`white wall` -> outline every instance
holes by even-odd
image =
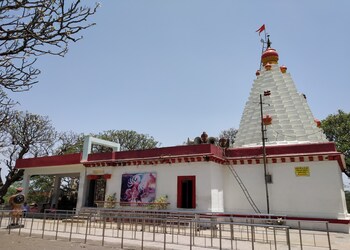
[[[218,164],[210,162],[193,162],[195,163],[171,164],[145,165],[117,167],[112,168],[112,178],[107,181],[107,195],[116,192],[118,200],[120,199],[121,183],[122,175],[126,173],[136,173],[153,172],[157,174],[156,191],[156,197],[167,195],[170,203],[170,209],[176,209],[177,203],[177,176],[196,176],[196,209],[203,211],[223,211],[223,200],[222,173],[221,166]]]
[[[29,175],[49,175],[64,174],[81,173],[81,172],[85,173],[85,167],[81,164],[77,164],[75,165],[53,166],[47,167],[37,167],[27,168],[25,169],[25,173]]]
[[[308,217],[343,218],[347,217],[347,213],[341,173],[340,169],[336,161],[321,161],[317,162],[291,163],[275,164],[268,168],[273,175],[273,182],[270,186],[271,207],[273,212],[277,214],[284,214]],[[299,166],[308,166],[310,170],[310,176],[295,177],[295,168]]]
[[[120,196],[122,175],[126,173],[134,173],[153,172],[157,174],[156,191],[156,197],[167,195],[170,203],[170,209],[177,209],[177,176],[196,176],[196,210],[203,211],[242,213],[254,213],[239,185],[229,170],[229,167],[211,162],[194,162],[192,163],[147,165],[129,166],[84,168],[82,164],[62,166],[30,168],[25,170],[25,175],[39,175],[79,173],[80,177],[80,182],[77,207],[83,206],[86,199],[86,174],[112,174],[112,178],[107,181],[106,195],[116,193],[119,202]],[[273,183],[268,185],[270,201],[270,213],[280,215],[320,218],[347,218],[347,213],[341,173],[337,161],[316,161],[312,162],[268,164],[268,172],[272,175]],[[267,213],[263,165],[258,163],[249,165],[235,165],[234,168],[245,185],[251,196],[262,213]],[[310,170],[310,176],[296,177],[294,168],[299,166],[308,166]]]
[[[211,197],[211,211],[214,212],[224,212],[224,182],[223,177],[225,166],[221,165],[217,165],[216,164],[210,169]]]
[[[270,207],[270,213],[278,215],[298,216],[302,217],[335,218],[345,218],[347,213],[341,173],[340,169],[336,161],[321,161],[319,162],[277,163],[275,164],[268,164],[268,172],[272,174],[273,184],[268,184]],[[262,213],[266,213],[267,209],[263,167],[262,163],[255,165],[235,165],[234,168],[242,180],[256,204]],[[227,168],[225,171],[225,211],[239,213],[253,213],[253,211],[234,177]],[[310,170],[310,176],[295,177],[295,168],[299,166],[308,166]]]
[[[264,173],[262,164],[260,165],[234,165],[235,170],[245,186],[256,205],[259,209],[261,213],[266,213],[267,211],[265,190]],[[227,165],[224,170],[224,191],[225,189],[224,202],[225,212],[240,213],[246,213],[248,214],[255,213],[244,194],[244,193],[233,175]]]

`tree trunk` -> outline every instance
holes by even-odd
[[[19,170],[15,169],[15,170],[10,171],[6,177],[5,183],[1,186],[0,187],[0,204],[2,204],[5,202],[3,198],[6,194],[10,186],[15,182],[21,180],[22,176],[23,176],[24,170]]]

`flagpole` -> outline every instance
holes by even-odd
[[[263,28],[264,34],[264,38],[262,42],[262,50],[261,55],[264,53],[266,41],[267,41],[267,38],[266,27],[264,23],[263,27],[264,25],[264,30]],[[262,60],[260,60],[260,71],[262,68]]]
[[[266,25],[264,31],[265,43],[267,42],[267,36],[266,29]],[[266,49],[267,49],[267,48],[266,47]]]
[[[264,52],[264,47],[265,41],[266,40],[262,41],[262,47],[261,56]],[[262,59],[260,56],[260,72],[262,68]]]

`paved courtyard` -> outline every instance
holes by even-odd
[[[40,250],[83,249],[91,250],[110,249],[121,249],[121,239],[109,237],[105,239],[104,246],[101,245],[101,236],[91,236],[85,245],[84,242],[83,237],[72,237],[70,242],[68,237],[59,237],[56,241],[52,234],[48,233],[42,240],[42,235],[34,234],[30,237],[25,233],[23,231],[19,236],[19,229],[12,230],[10,234],[8,230],[1,228],[0,231],[0,249],[35,250],[40,249]],[[350,249],[350,234],[334,233],[330,234],[332,250],[346,250]],[[304,250],[328,249],[327,238],[317,239],[317,245],[313,247],[313,238],[304,237],[303,240],[305,244],[302,249]],[[245,250],[252,249],[251,242],[245,241],[234,241],[232,245],[223,245],[223,249],[236,249]],[[166,249],[175,249],[179,250],[186,249],[190,249],[188,238],[180,237],[177,240],[181,245],[174,244],[170,243],[166,245]],[[141,241],[139,240],[125,239],[123,243],[123,249],[141,249]],[[164,245],[160,242],[145,241],[143,249],[164,249]],[[275,249],[274,245],[264,244],[256,242],[253,248],[260,250],[264,250]],[[200,246],[194,246],[191,248],[195,250],[202,249],[217,249],[219,247],[211,248],[209,242],[206,247]],[[300,245],[292,244],[290,249],[301,249]],[[277,245],[277,249],[288,249],[287,245]]]

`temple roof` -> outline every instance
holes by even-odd
[[[262,97],[263,117],[267,116],[271,123],[270,125],[266,126],[266,145],[277,145],[292,144],[326,142],[327,140],[321,129],[315,119],[308,105],[305,95],[298,92],[290,74],[286,72],[287,67],[278,65],[279,56],[276,50],[268,47],[262,55],[261,60],[263,68],[256,73],[257,78],[254,82],[249,97],[244,109],[234,146],[237,147],[255,146],[262,145],[262,138],[261,125],[260,94]],[[270,91],[268,95],[264,96],[265,91]]]
[[[16,161],[16,169],[22,169],[54,167],[60,166],[69,168],[74,165],[89,167],[113,167],[137,165],[145,166],[150,165],[154,166],[164,164],[179,164],[201,162],[213,162],[224,165],[233,164],[258,164],[262,163],[262,147],[253,147],[231,148],[223,149],[215,145],[209,144],[201,144],[199,145],[192,145],[158,148],[142,150],[101,153],[89,154],[88,160],[82,160],[82,153],[41,157],[24,159],[20,159]],[[266,147],[267,159],[268,163],[298,162],[313,161],[338,161],[340,168],[344,171],[345,167],[344,156],[337,151],[333,142],[328,142],[324,143],[297,144],[293,145],[272,145]]]

